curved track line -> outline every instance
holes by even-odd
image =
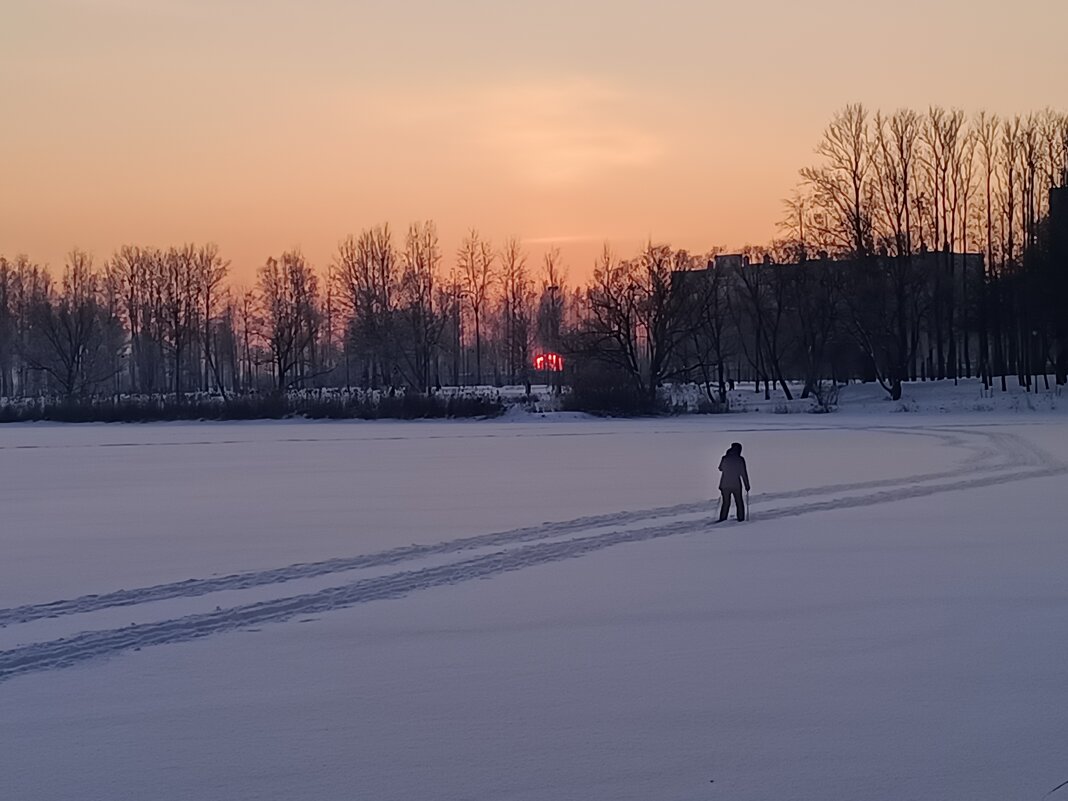
[[[701,529],[702,523],[683,521],[661,526],[610,532],[599,535],[528,545],[454,563],[371,578],[292,597],[259,602],[137,626],[88,632],[65,638],[26,645],[0,652],[0,682],[28,673],[56,669],[149,646],[184,642],[259,624],[282,622],[298,616],[337,610],[372,601],[402,597],[418,591],[484,578],[530,567],[575,558],[622,543],[646,541]],[[1068,473],[1068,466],[1054,463],[1048,466],[942,484],[925,484],[762,512],[760,522],[830,510],[855,508]]]
[[[227,590],[238,590],[368,568],[393,565],[417,559],[484,548],[521,544],[597,528],[627,525],[684,515],[714,512],[719,501],[703,500],[677,505],[580,517],[575,519],[460,538],[431,544],[403,546],[379,552],[209,578],[186,580],[49,602],[0,609],[0,627],[43,619],[178,598],[190,598]],[[1032,445],[1012,434],[939,429],[923,430],[883,428],[888,433],[933,437],[952,447],[971,447],[977,451],[976,459],[983,460],[992,453],[1001,457],[989,463],[966,460],[967,466],[905,477],[834,484],[753,496],[753,502],[763,503],[872,489],[889,488],[948,479],[983,472],[1035,465],[1048,466],[1056,462]],[[986,443],[970,446],[961,433],[985,439]]]

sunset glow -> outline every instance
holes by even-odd
[[[825,0],[817,3],[615,2],[504,4],[478,0],[457,3],[211,2],[204,0],[7,0],[0,29],[0,100],[4,109],[0,252],[58,265],[75,245],[106,259],[122,243],[217,242],[238,281],[247,281],[268,256],[298,245],[316,266],[326,266],[340,238],[382,221],[402,230],[412,220],[435,219],[449,260],[464,232],[473,226],[495,242],[518,235],[536,260],[552,243],[560,246],[573,278],[585,278],[604,240],[629,253],[650,237],[694,250],[766,241],[775,235],[782,206],[832,110],[858,98],[875,107],[942,105],[1020,114],[1062,100],[1068,58],[1061,39],[1068,11],[1062,0],[1023,0],[1008,19],[994,0],[884,5]]]

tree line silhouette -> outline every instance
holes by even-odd
[[[212,244],[165,248],[124,246],[100,266],[85,251],[71,251],[60,278],[25,256],[0,260],[0,395],[7,397],[55,395],[71,398],[97,393],[171,394],[178,398],[195,391],[230,394],[339,386],[431,392],[443,385],[529,382],[534,342],[551,343],[559,339],[569,301],[558,249],[547,252],[536,277],[518,240],[510,238],[498,249],[476,231],[469,232],[446,273],[434,222],[413,223],[399,242],[388,225],[376,226],[341,241],[325,275],[315,271],[298,249],[270,258],[257,270],[254,286],[245,288],[228,285],[229,265]]]
[[[917,358],[921,356],[928,378],[951,378],[978,373],[988,386],[997,375],[1004,391],[1008,375],[1016,374],[1025,386],[1055,362],[1059,383],[1064,383],[1068,360],[1064,326],[1066,297],[1062,217],[1050,220],[1050,199],[1061,196],[1068,177],[1068,117],[1052,110],[1004,119],[982,112],[969,120],[962,111],[932,108],[924,115],[908,109],[873,116],[860,104],[848,106],[832,118],[816,150],[821,162],[801,171],[802,185],[788,202],[784,231],[803,259],[817,249],[857,263],[845,291],[846,325],[881,381],[898,397],[902,380],[917,378]],[[957,254],[982,254],[984,265],[973,284],[968,261]],[[928,354],[918,353],[922,338],[928,341]]]
[[[1068,381],[1068,234],[1068,116],[1051,111],[1009,118],[937,108],[872,114],[858,103],[834,114],[785,209],[780,240],[728,255],[718,248],[698,254],[650,242],[633,257],[621,258],[606,246],[586,286],[570,287],[558,248],[550,249],[535,267],[517,238],[496,245],[471,229],[451,258],[443,255],[434,222],[413,223],[401,237],[384,224],[342,239],[325,270],[316,271],[298,249],[267,259],[248,288],[231,283],[228,263],[211,243],[156,248],[126,245],[101,263],[75,249],[58,276],[27,257],[0,258],[0,396],[13,398],[50,396],[73,400],[94,395],[171,395],[179,404],[192,391],[234,396],[323,387],[349,387],[430,395],[443,386],[522,384],[546,379],[531,367],[537,351],[563,353],[575,404],[589,408],[654,410],[665,381],[693,381],[705,387],[709,408],[722,408],[730,385],[745,380],[769,397],[772,387],[822,398],[844,379],[878,380],[897,399],[906,380],[978,377],[1005,390],[1010,376],[1029,388]]]

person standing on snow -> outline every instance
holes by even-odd
[[[745,508],[742,491],[743,483],[746,493],[751,489],[745,459],[741,456],[742,447],[740,443],[734,442],[720,461],[719,468],[721,475],[719,486],[722,498],[719,522],[723,522],[728,518],[732,495],[735,501],[738,521],[745,521]]]

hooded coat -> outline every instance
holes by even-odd
[[[740,449],[731,447],[722,458],[719,465],[721,476],[719,486],[720,490],[731,491],[740,491],[743,485],[747,492],[750,488],[750,484],[745,459],[741,455]]]

